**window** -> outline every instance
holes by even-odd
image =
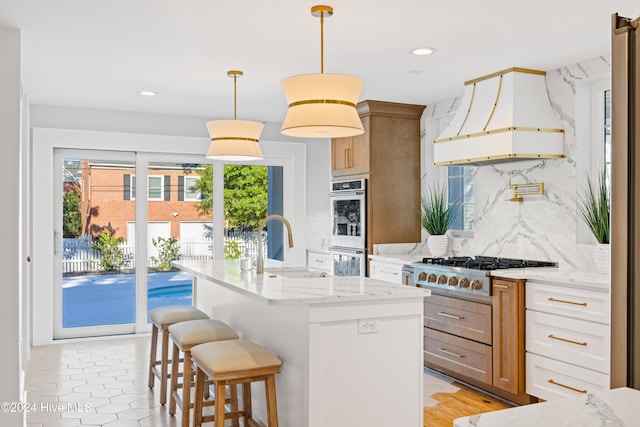
[[[460,231],[473,231],[474,211],[473,186],[473,178],[475,171],[475,167],[465,166],[448,166],[448,200],[449,206],[453,206],[454,213],[452,223],[449,229]]]
[[[169,181],[170,177],[162,175],[148,175],[148,201],[160,201],[169,200],[168,195],[169,184],[164,181]],[[135,200],[136,188],[136,176],[127,174],[125,177],[125,191],[124,200]],[[167,186],[165,189],[165,182]]]
[[[184,179],[184,201],[201,201],[201,192],[193,187],[197,184],[198,180],[199,182],[200,177],[195,177],[185,176]]]

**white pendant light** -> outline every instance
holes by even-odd
[[[311,8],[312,16],[320,17],[321,35],[321,73],[295,76],[284,79],[281,84],[288,104],[288,111],[282,126],[281,133],[288,136],[308,138],[320,138],[343,137],[358,135],[364,133],[363,126],[357,111],[356,106],[364,83],[361,79],[347,75],[331,74],[324,74],[324,34],[323,29],[324,17],[333,16],[333,8],[325,5],[318,5]]]
[[[211,139],[211,143],[205,157],[217,160],[234,161],[246,161],[262,159],[263,155],[259,144],[259,140],[264,124],[259,122],[239,120],[236,120],[236,88],[237,78],[243,75],[242,71],[231,70],[226,74],[230,77],[234,78],[234,116],[233,120],[220,120],[210,121],[206,123],[207,128]]]

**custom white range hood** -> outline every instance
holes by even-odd
[[[448,126],[434,143],[434,165],[470,164],[482,164],[516,160],[563,157],[563,129],[559,129],[559,123],[552,110],[546,89],[545,72],[520,68],[512,68],[465,82],[465,90],[460,108]]]

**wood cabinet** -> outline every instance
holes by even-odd
[[[492,295],[479,297],[464,295],[454,296],[434,294],[425,299],[424,318],[424,362],[427,367],[441,371],[446,374],[519,404],[528,404],[536,400],[525,393],[525,299],[524,280],[491,278]]]
[[[359,103],[357,108],[365,130],[364,134],[353,137],[332,139],[332,176],[334,181],[343,179],[362,178],[367,179],[367,248],[369,253],[373,253],[373,244],[421,242],[421,228],[417,215],[421,193],[420,178],[420,120],[425,106],[368,100]]]
[[[510,393],[521,394],[525,392],[525,342],[524,338],[525,324],[524,280],[509,280],[494,278],[492,284],[493,330],[493,385]]]

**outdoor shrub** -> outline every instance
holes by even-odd
[[[165,271],[171,269],[171,261],[178,259],[178,254],[180,247],[177,238],[173,237],[165,238],[159,237],[152,239],[152,243],[158,252],[158,257],[152,256],[151,259],[156,265],[159,270]]]
[[[238,259],[242,254],[239,244],[237,240],[226,239],[224,243],[224,253],[225,259]]]
[[[110,271],[118,270],[124,266],[126,262],[124,252],[120,245],[125,242],[123,237],[115,237],[109,232],[103,232],[98,235],[97,241],[92,244],[92,248],[100,252],[101,256],[100,263],[101,267],[105,270]]]

